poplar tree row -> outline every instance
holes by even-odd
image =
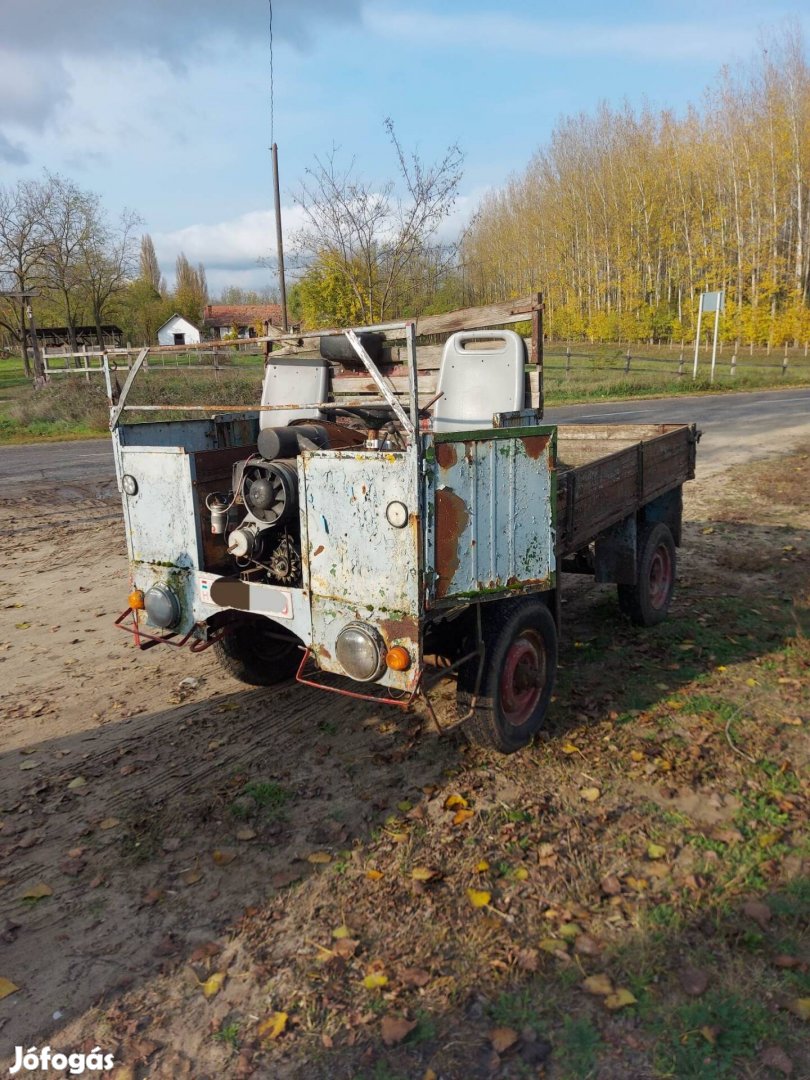
[[[702,103],[679,118],[669,111],[602,106],[593,114],[563,119],[523,172],[486,197],[462,245],[465,300],[483,303],[540,289],[545,293],[547,330],[553,337],[601,340],[693,339],[700,292],[724,288],[727,302],[720,329],[727,339],[760,342],[806,341],[810,333],[810,74],[799,30],[785,28],[743,72],[724,69]]]

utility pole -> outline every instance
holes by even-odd
[[[274,141],[271,148],[273,167],[274,195],[278,262],[279,285],[282,315],[282,327],[286,333],[289,329],[287,308],[282,229],[280,199],[278,160],[278,150],[277,145]]]

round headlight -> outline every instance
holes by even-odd
[[[138,491],[138,484],[136,478],[130,474],[125,474],[122,479],[122,486],[125,493],[130,496],[134,496]]]
[[[341,631],[337,638],[336,645],[337,658],[346,673],[355,680],[365,682],[378,679],[385,669],[385,655],[384,644],[374,629],[363,624],[350,624]]]
[[[180,605],[176,596],[166,585],[156,584],[147,591],[144,598],[144,605],[149,622],[154,626],[165,629],[171,628],[177,624],[180,618]]]

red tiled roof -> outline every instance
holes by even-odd
[[[259,305],[207,305],[205,311],[204,325],[210,327],[219,327],[236,325],[241,326],[250,326],[268,321],[277,326],[281,325],[282,319],[280,306],[275,304],[261,304]]]

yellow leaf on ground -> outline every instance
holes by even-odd
[[[527,880],[529,876],[528,870],[524,867],[518,867],[514,872],[514,878],[518,880],[523,881]]]
[[[581,928],[577,923],[571,922],[569,923],[561,924],[559,931],[560,936],[565,939],[570,941],[573,940],[583,932]]]
[[[212,854],[213,861],[218,865],[227,865],[236,859],[236,853],[225,849],[215,849]]]
[[[427,867],[418,866],[413,868],[411,875],[414,880],[422,882],[426,882],[429,881],[437,875],[437,871],[431,869]]]
[[[312,864],[327,864],[332,862],[332,856],[328,852],[320,851],[316,851],[307,856],[307,861]]]
[[[758,684],[757,680],[749,677],[746,681],[746,685],[751,688],[756,687]]]
[[[486,890],[479,890],[468,887],[467,894],[470,903],[476,908],[482,908],[487,906],[491,900],[491,893]]]
[[[53,896],[53,889],[45,883],[41,882],[31,887],[21,895],[21,899],[27,899],[38,900],[46,897]]]
[[[226,972],[216,972],[200,984],[203,994],[206,999],[210,999],[216,995],[220,990],[226,978]]]
[[[630,753],[630,757],[632,761],[637,763],[641,762],[645,759],[645,755],[640,751],[636,750],[632,750]]]
[[[650,842],[647,847],[647,855],[649,858],[654,860],[663,858],[666,854],[666,848],[656,843]]]
[[[452,794],[445,800],[444,807],[447,811],[456,808],[466,808],[468,805],[467,800],[459,794]]]
[[[366,871],[366,877],[370,880],[375,881],[380,880],[383,876],[382,872],[376,869],[370,869]]]
[[[612,982],[610,978],[606,973],[592,975],[586,978],[581,985],[584,990],[591,994],[599,996],[607,996],[612,995],[614,991]]]
[[[565,952],[567,951],[567,944],[563,939],[551,938],[543,938],[539,943],[539,948],[542,950],[552,954],[556,953],[560,951]]]
[[[578,747],[576,747],[573,743],[569,742],[565,742],[561,747],[562,752],[567,755],[575,754],[580,752]]]
[[[286,1027],[289,1015],[285,1012],[276,1011],[258,1025],[257,1030],[259,1037],[269,1040],[275,1040],[283,1033]]]
[[[583,799],[589,802],[595,802],[600,798],[601,792],[599,788],[595,787],[588,787],[580,790],[580,794]]]
[[[106,831],[116,827],[121,824],[120,819],[113,817],[108,817],[99,822],[99,829]]]
[[[382,988],[388,984],[388,977],[384,974],[380,972],[372,972],[363,978],[363,986],[369,990]]]
[[[454,825],[459,825],[464,823],[474,816],[474,811],[467,809],[461,809],[457,811],[452,820]]]
[[[343,924],[332,931],[332,937],[337,940],[349,938],[352,936],[352,931],[347,925]]]
[[[0,977],[0,1000],[18,991],[19,987],[6,978]]]
[[[803,998],[795,998],[789,1003],[788,1007],[791,1012],[800,1019],[804,1021],[810,1020],[810,996]]]
[[[490,863],[485,859],[481,859],[476,865],[476,871],[480,873],[484,873],[490,869]]]
[[[628,989],[620,988],[613,993],[606,997],[604,1003],[608,1009],[617,1010],[636,1003],[637,999]]]
[[[638,892],[641,892],[647,889],[649,884],[647,880],[643,878],[637,878],[629,874],[625,879],[625,884],[631,889]]]

